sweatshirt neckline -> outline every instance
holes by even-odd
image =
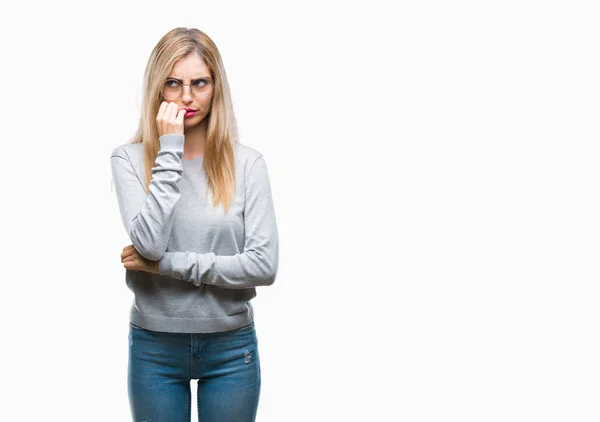
[[[182,157],[182,162],[185,163],[191,163],[202,162],[204,158],[204,156],[203,155],[190,159],[183,159]]]

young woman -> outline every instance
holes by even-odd
[[[256,287],[274,284],[278,266],[278,234],[266,160],[260,152],[239,142],[228,82],[219,51],[213,41],[204,32],[191,28],[174,28],[160,40],[150,55],[144,75],[143,107],[137,131],[132,140],[115,148],[110,157],[115,190],[123,223],[131,241],[121,254],[127,285],[134,294],[130,315],[129,337],[128,392],[133,420],[137,422],[190,422],[191,397],[190,380],[198,380],[197,399],[198,417],[202,422],[254,421],[258,405],[261,381],[258,345],[251,299],[256,296]]]

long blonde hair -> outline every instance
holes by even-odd
[[[151,171],[160,149],[159,137],[155,119],[161,102],[160,96],[164,81],[170,73],[175,61],[194,53],[202,57],[211,73],[214,85],[211,109],[207,116],[207,135],[203,163],[207,178],[207,188],[211,190],[213,195],[213,207],[222,202],[226,214],[233,199],[235,180],[234,147],[239,142],[237,127],[230,90],[223,63],[219,51],[210,37],[198,29],[179,27],[169,31],[161,38],[152,51],[144,73],[142,111],[137,130],[129,143],[144,143],[144,163],[146,175],[146,189],[148,193],[151,179]]]

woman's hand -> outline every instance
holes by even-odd
[[[123,250],[121,254],[121,261],[126,269],[138,271],[143,271],[152,273],[159,274],[158,267],[159,261],[151,261],[147,259],[140,255],[133,245],[127,245]]]
[[[156,117],[156,121],[159,137],[166,134],[184,134],[184,118],[186,111],[185,109],[178,109],[177,103],[163,101],[160,106]]]

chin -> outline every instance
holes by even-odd
[[[191,126],[193,126],[203,121],[205,117],[206,116],[195,116],[192,118],[188,119],[184,119],[184,125]]]

